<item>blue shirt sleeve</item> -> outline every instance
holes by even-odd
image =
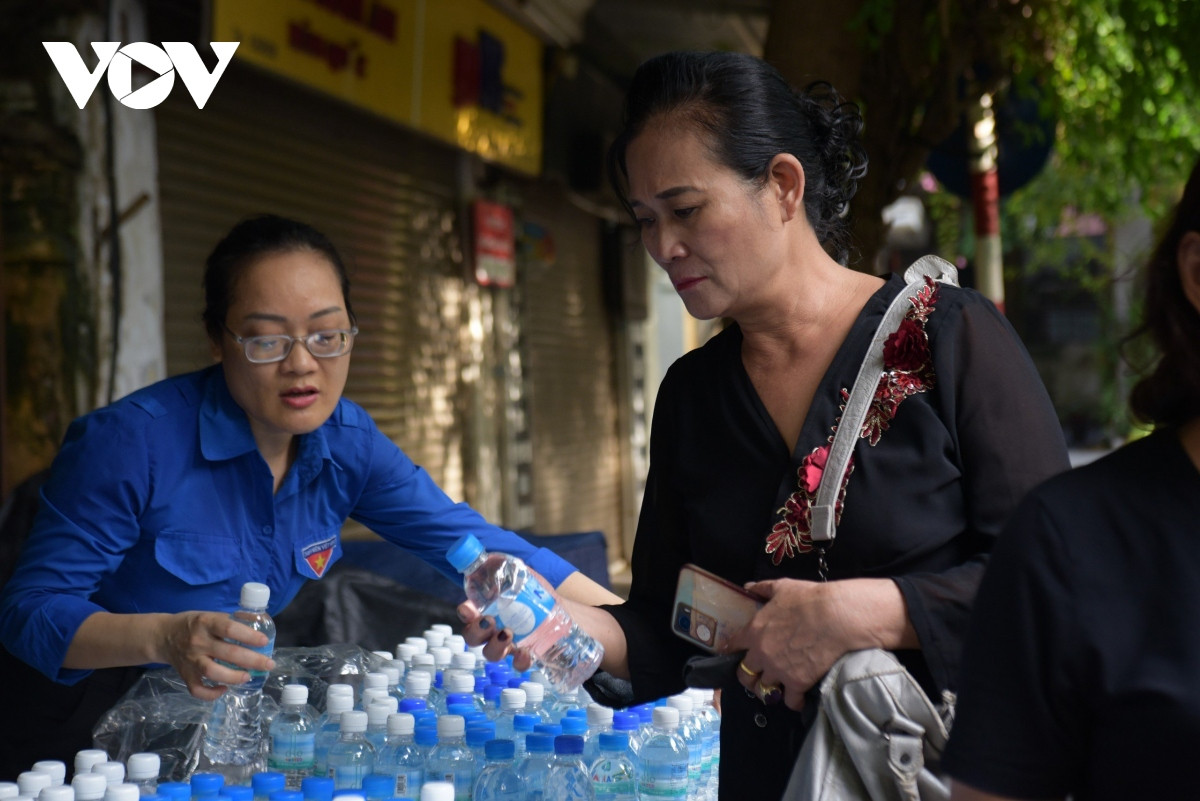
[[[60,669],[75,632],[88,616],[105,610],[90,600],[104,576],[114,571],[139,535],[138,511],[147,493],[149,453],[140,426],[126,414],[107,408],[72,422],[43,491],[37,516],[14,573],[0,598],[0,641],[13,654],[56,681],[72,685],[91,671]]]
[[[457,584],[462,578],[446,558],[448,548],[466,532],[477,536],[488,551],[503,552],[520,558],[556,587],[577,569],[549,549],[535,547],[515,533],[495,526],[466,504],[454,502],[439,488],[426,471],[415,464],[371,422],[371,434],[365,486],[351,516],[391,542],[404,548],[419,557]]]

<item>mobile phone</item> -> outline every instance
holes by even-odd
[[[685,564],[680,572],[676,590],[671,627],[676,635],[711,653],[723,652],[732,636],[747,625],[764,602],[758,596],[727,580],[693,564]]]

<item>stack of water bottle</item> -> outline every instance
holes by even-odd
[[[326,801],[351,796],[368,801],[546,801],[664,799],[716,801],[719,754],[719,717],[710,691],[696,690],[619,712],[592,702],[580,685],[598,668],[603,651],[529,574],[521,560],[488,552],[469,534],[452,547],[447,557],[464,576],[466,595],[480,610],[514,632],[514,641],[534,658],[535,670],[517,675],[510,660],[490,664],[447,625],[439,624],[379,655],[384,668],[364,675],[360,692],[349,684],[329,684],[323,711],[310,706],[307,685],[285,684],[276,715],[263,719],[262,689],[266,676],[252,674],[249,683],[231,688],[215,703],[203,746],[202,770],[193,774],[190,783],[157,783],[160,765],[156,754],[134,754],[127,764],[109,761],[104,751],[80,751],[71,784],[66,786],[64,763],[39,763],[12,783],[0,782],[0,801],[10,797],[40,801],[271,801]],[[244,586],[236,618],[269,636],[265,654],[273,651],[274,625],[267,611],[269,588],[253,582]]]

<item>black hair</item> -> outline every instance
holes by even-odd
[[[759,187],[766,182],[771,160],[782,152],[795,156],[805,170],[805,215],[825,249],[843,265],[849,258],[848,206],[869,163],[859,138],[864,124],[857,105],[845,101],[828,82],[816,82],[796,93],[773,67],[752,55],[728,52],[671,52],[647,60],[637,69],[626,95],[623,128],[609,149],[607,163],[609,181],[625,209],[633,215],[627,195],[626,147],[656,118],[668,115],[692,126],[706,138],[716,160]]]
[[[208,334],[215,343],[223,337],[226,318],[237,280],[246,268],[259,258],[266,255],[306,250],[317,252],[326,258],[334,269],[340,282],[344,304],[352,325],[357,322],[349,300],[350,284],[347,270],[337,250],[326,236],[308,224],[270,214],[265,214],[244,219],[235,225],[215,247],[207,259],[203,282],[205,293],[205,308],[202,315]]]
[[[1185,295],[1179,272],[1178,249],[1183,236],[1189,232],[1200,232],[1200,160],[1194,166],[1170,223],[1145,267],[1143,277],[1145,292],[1142,322],[1130,337],[1148,337],[1157,349],[1159,357],[1151,372],[1138,381],[1131,392],[1130,405],[1135,418],[1143,422],[1164,426],[1178,426],[1200,415],[1200,313]]]

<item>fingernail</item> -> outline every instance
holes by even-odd
[[[489,620],[484,618],[479,621],[479,627],[482,629],[487,630],[491,628],[491,624]]]
[[[497,639],[503,642],[509,639],[508,631],[503,630],[497,635]]]

